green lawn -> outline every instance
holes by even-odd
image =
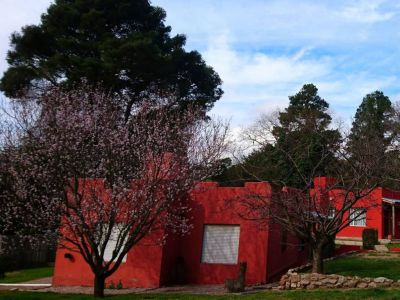
[[[338,274],[350,276],[371,277],[384,277],[399,280],[400,278],[400,254],[378,254],[372,253],[370,254],[365,254],[362,256],[352,256],[326,262],[325,265],[325,272],[331,274]]]
[[[11,272],[6,272],[5,274],[5,278],[0,279],[0,283],[18,283],[32,280],[52,276],[53,272],[53,267],[44,267],[42,268],[23,269]]]
[[[207,295],[164,294],[135,294],[112,296],[106,297],[107,299],[124,300],[133,299],[131,300],[144,299],[154,300],[159,299],[174,299],[178,300],[183,299],[202,300],[215,299],[219,300],[242,299],[248,300],[259,299],[271,300],[278,299],[302,299],[306,300],[321,299],[338,299],[342,300],[351,299],[361,299],[365,300],[370,299],[400,299],[400,290],[396,289],[367,289],[365,290],[325,290],[305,291],[259,292],[261,293],[242,295],[225,295],[221,296]],[[78,300],[86,300],[93,299],[93,296],[89,295],[79,295],[63,294],[32,292],[0,292],[0,299],[19,300],[17,299],[36,300],[63,300],[67,299]]]

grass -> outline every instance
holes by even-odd
[[[247,300],[262,299],[268,300],[299,299],[309,300],[318,299],[338,299],[342,300],[353,299],[400,299],[400,289],[366,289],[364,290],[325,290],[303,291],[279,291],[261,292],[253,294],[241,295],[198,295],[176,294],[134,294],[109,296],[105,299],[122,300],[128,300],[146,299],[150,300],[163,299],[174,299],[178,300],[182,299],[199,300],[217,299],[218,300],[243,299]],[[0,299],[11,300],[25,299],[28,300],[64,300],[68,299],[75,300],[86,300],[93,299],[93,296],[89,295],[55,294],[57,293],[27,292],[22,292],[0,291]]]
[[[372,277],[384,277],[392,279],[399,280],[400,278],[400,256],[396,257],[381,259],[373,257],[368,258],[361,256],[352,256],[343,258],[326,262],[324,266],[326,273],[331,274],[339,274],[349,276]]]
[[[5,273],[5,278],[0,279],[0,283],[18,283],[32,280],[52,276],[53,272],[53,267],[41,267],[43,268],[39,268],[23,269],[19,270]]]

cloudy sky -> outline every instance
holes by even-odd
[[[319,89],[320,93],[330,104],[334,116],[348,122],[365,94],[380,89],[394,101],[400,100],[400,80],[399,76],[400,64],[400,2],[391,0],[361,0],[357,1],[343,0],[330,1],[296,0],[152,0],[153,5],[164,7],[167,13],[167,24],[171,25],[174,33],[184,33],[187,37],[187,50],[199,50],[208,64],[214,67],[223,80],[224,97],[214,106],[213,113],[231,119],[234,127],[251,123],[259,113],[285,107],[288,103],[288,96],[296,93],[304,83],[315,83]],[[48,0],[0,0],[0,73],[6,69],[5,55],[9,45],[9,34],[27,24],[38,23],[40,15],[52,1]]]

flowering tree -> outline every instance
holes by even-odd
[[[204,120],[200,111],[192,109],[182,112],[176,109],[176,98],[170,94],[152,94],[134,108],[134,114],[126,121],[123,110],[118,104],[122,102],[114,96],[86,86],[67,92],[57,88],[48,91],[38,102],[35,110],[29,109],[31,122],[14,122],[20,130],[14,131],[14,138],[7,138],[3,150],[8,162],[8,172],[12,177],[15,200],[9,202],[8,213],[11,217],[6,223],[11,226],[15,217],[27,210],[31,214],[25,214],[25,228],[42,227],[44,223],[53,228],[61,224],[60,245],[80,253],[94,274],[94,296],[103,296],[105,279],[117,270],[127,252],[149,233],[160,229],[162,238],[164,230],[183,233],[190,230],[189,220],[185,217],[185,199],[196,181],[210,177],[218,170],[220,156],[225,151],[227,127],[223,122]],[[105,261],[105,250],[111,242],[115,247],[112,256]],[[19,114],[18,120],[27,120],[23,108]]]

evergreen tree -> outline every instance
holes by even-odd
[[[220,77],[212,68],[206,65],[200,54],[196,51],[185,52],[184,47],[186,39],[183,35],[170,36],[171,28],[164,23],[166,14],[162,8],[151,6],[149,0],[56,0],[42,16],[40,24],[26,26],[11,36],[11,48],[6,56],[9,66],[0,81],[0,88],[8,97],[19,98],[22,93],[37,96],[48,86],[62,85],[68,88],[74,87],[84,79],[91,84],[99,84],[105,89],[129,96],[125,108],[128,117],[133,105],[151,88],[173,88],[180,97],[180,105],[185,106],[188,102],[197,104],[205,111],[209,110],[222,94]]]
[[[289,97],[290,102],[288,107],[284,111],[279,114],[279,122],[272,128],[271,133],[265,133],[273,135],[275,143],[268,143],[259,150],[251,154],[246,160],[244,164],[245,169],[256,178],[300,188],[304,188],[310,181],[309,179],[315,176],[328,175],[330,164],[334,158],[333,151],[340,139],[339,131],[328,128],[331,123],[331,117],[328,112],[329,104],[322,98],[318,94],[318,90],[314,84],[305,84],[297,94]]]
[[[355,148],[359,149],[358,145],[374,141],[381,155],[384,155],[385,150],[389,145],[393,137],[393,111],[390,99],[380,91],[376,91],[367,95],[366,95],[357,110],[353,122],[348,144],[350,152],[354,152]]]
[[[396,122],[394,116],[395,113],[389,98],[380,91],[376,91],[366,95],[356,112],[347,144],[347,149],[351,158],[353,163],[362,162],[369,158],[371,161],[375,157],[380,157],[391,164],[384,164],[374,165],[371,172],[374,176],[379,177],[385,174],[388,178],[382,183],[387,187],[398,189],[400,187],[398,182],[389,178],[397,178],[397,168],[393,167],[388,170],[383,169],[388,165],[394,166],[399,164],[399,151],[390,146],[398,131]]]

